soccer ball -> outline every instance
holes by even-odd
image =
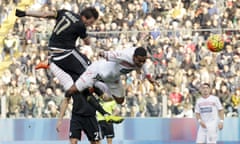
[[[223,38],[219,35],[214,35],[210,36],[207,40],[207,47],[210,51],[214,52],[218,52],[222,50],[223,50],[224,46],[224,42]]]

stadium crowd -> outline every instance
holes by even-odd
[[[225,108],[225,112],[226,116],[240,116],[240,0],[222,0],[217,2],[213,0],[177,0],[62,0],[39,0],[29,9],[41,9],[46,11],[50,9],[66,9],[71,10],[77,13],[83,8],[89,6],[94,6],[100,11],[100,18],[96,24],[88,30],[91,37],[92,46],[83,46],[80,40],[77,43],[79,50],[87,55],[93,61],[98,59],[97,53],[101,50],[121,49],[140,45],[146,47],[149,53],[149,58],[146,63],[149,69],[155,78],[160,83],[160,87],[153,87],[148,81],[142,80],[140,76],[133,72],[122,78],[123,85],[124,83],[126,99],[124,104],[118,106],[119,115],[127,117],[193,117],[195,101],[199,96],[199,85],[204,82],[209,82],[212,86],[212,93],[219,96]],[[64,96],[62,87],[57,79],[46,69],[35,70],[36,64],[47,59],[48,55],[47,50],[47,45],[49,36],[55,21],[26,17],[21,19],[17,19],[13,29],[9,33],[6,38],[10,37],[11,42],[7,41],[5,45],[9,46],[13,53],[20,53],[19,57],[12,56],[12,62],[9,67],[1,76],[0,86],[1,108],[1,117],[20,118],[18,117],[35,118],[44,118],[57,117],[61,101]],[[210,34],[223,34],[225,41],[225,49],[218,53],[209,52],[206,47],[205,42]],[[69,118],[71,111],[71,104],[69,104],[69,109],[64,117]],[[2,56],[3,60],[6,53],[3,47]]]

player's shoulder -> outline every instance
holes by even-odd
[[[134,46],[126,48],[130,51],[134,51],[133,52],[138,48]]]
[[[61,13],[68,12],[72,13],[72,12],[66,9],[58,9],[57,12]]]
[[[66,16],[70,17],[75,16],[73,17],[78,17],[78,14],[75,13],[69,10],[65,9],[61,9],[57,10],[58,17],[59,16]]]
[[[61,15],[68,11],[69,10],[63,9],[59,9],[55,11],[58,13],[56,14]]]
[[[136,49],[136,47],[127,47],[129,48],[125,48],[121,50],[121,51],[127,55],[132,55]]]

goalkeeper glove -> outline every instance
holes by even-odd
[[[18,9],[16,9],[15,16],[19,17],[23,17],[26,16],[26,12]]]

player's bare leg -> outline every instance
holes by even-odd
[[[76,138],[70,138],[70,143],[73,144],[77,144],[78,143],[78,139]]]
[[[78,92],[78,90],[76,86],[74,85],[76,84],[73,85],[66,91],[65,96],[68,97],[69,97]]]

